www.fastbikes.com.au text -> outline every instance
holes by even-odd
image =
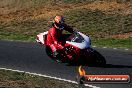
[[[113,82],[111,83],[116,83],[120,82],[127,83],[131,80],[130,79],[129,75],[86,75],[85,78],[86,80],[84,81],[89,82],[104,82],[108,83]]]

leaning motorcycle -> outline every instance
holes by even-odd
[[[62,50],[58,50],[58,54],[59,53],[55,58],[53,55],[52,49],[49,47],[50,46],[46,44],[48,31],[42,33],[39,33],[37,36],[36,41],[41,44],[45,46],[45,49],[48,56],[52,59],[57,62],[75,63],[81,63],[98,65],[105,65],[106,63],[106,61],[104,57],[98,52],[94,49],[90,47],[91,44],[90,37],[80,32],[76,32],[76,34],[72,33],[74,34],[69,34],[63,39],[64,43],[64,49]]]

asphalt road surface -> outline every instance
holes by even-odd
[[[67,64],[61,63],[57,63],[53,61],[46,55],[45,51],[45,47],[36,43],[30,43],[18,42],[4,41],[0,41],[0,67],[3,68],[7,68],[17,70],[27,71],[30,72],[42,74],[52,76],[66,79],[75,81],[75,78],[78,70],[78,66],[68,66]],[[107,65],[103,67],[96,67],[92,66],[92,67],[87,66],[83,66],[83,67],[86,71],[87,74],[129,74],[132,80],[132,51],[130,50],[127,51],[122,49],[116,49],[118,50],[111,49],[105,48],[107,49],[99,48],[94,48],[98,51],[104,56],[107,62]],[[95,86],[102,88],[132,88],[132,83],[130,82],[130,83],[122,84],[120,83],[116,84],[110,83],[112,84],[89,84]]]

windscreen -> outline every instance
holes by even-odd
[[[76,35],[72,34],[72,35],[68,37],[66,41],[74,42],[78,43],[82,43],[84,40],[84,38],[79,34]]]

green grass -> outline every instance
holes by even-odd
[[[132,31],[131,28],[132,30],[132,14],[126,16],[122,16],[122,15],[117,13],[115,14],[106,14],[103,12],[99,10],[92,11],[87,9],[77,9],[75,10],[71,10],[65,13],[66,18],[66,22],[67,20],[68,24],[73,25],[81,31],[87,33],[93,37],[96,38],[98,38],[96,37],[100,38],[111,35],[116,34],[130,32]]]
[[[93,44],[95,44],[101,46],[117,47],[126,48],[132,48],[132,44],[130,44],[132,41],[132,39],[131,38],[125,39],[106,39],[106,35],[107,37],[114,34],[116,34],[130,32],[132,31],[132,14],[125,16],[123,16],[125,20],[122,22],[121,23],[122,16],[119,14],[106,15],[106,14],[98,10],[93,11],[85,9],[77,9],[73,10],[69,10],[71,11],[65,13],[64,15],[66,19],[67,24],[74,26],[82,32],[89,34],[90,36],[93,40]],[[37,34],[44,31],[48,30],[48,26],[50,26],[47,19],[39,19],[37,20],[29,20],[18,22],[20,21],[13,21],[9,23],[1,23],[0,26],[0,39],[3,40],[12,40],[29,41],[34,41]],[[120,28],[122,27],[123,24],[125,29]]]
[[[1,0],[0,3],[1,1],[0,6],[1,7],[7,6],[9,8],[7,9],[21,10],[22,9],[33,8],[37,6],[48,5],[64,4],[73,4],[77,3],[75,4],[82,3],[86,3],[84,4],[88,3],[100,1],[105,1],[110,2],[112,1],[104,0]],[[129,2],[126,0],[127,1],[122,0],[116,0],[116,2],[120,3]]]
[[[41,20],[28,20],[20,22],[18,21],[14,21],[7,23],[1,23],[0,26],[0,40],[12,40],[27,41],[34,41],[36,37],[37,34],[41,32],[43,32],[47,30],[49,25],[47,24],[47,20],[43,19],[39,19]]]
[[[0,87],[3,88],[78,88],[77,85],[62,81],[52,79],[46,78],[39,76],[32,75],[22,72],[18,73],[20,72],[16,72],[8,70],[0,70]]]
[[[103,12],[97,9],[93,11],[93,10],[86,9],[82,8],[78,8],[76,9],[68,10],[63,13],[65,14],[63,14],[66,20],[66,23],[78,29],[82,32],[89,34],[90,36],[93,40],[93,44],[112,47],[121,47],[132,48],[132,44],[128,43],[131,42],[132,42],[132,40],[128,38],[129,39],[110,39],[108,38],[109,36],[118,34],[123,33],[132,32],[132,14],[124,15],[120,14],[120,11],[113,11],[112,13],[108,14],[107,12]],[[45,19],[44,18],[42,19],[26,20],[20,21],[19,19],[11,21],[12,22],[0,22],[0,40],[12,40],[29,41],[34,41],[37,34],[44,31],[47,31],[51,23],[47,22],[49,21],[49,18]],[[39,6],[43,4],[50,3],[48,4],[52,3],[52,0],[43,0],[35,1],[37,0],[32,0],[31,5],[31,6],[36,7],[34,6]],[[84,1],[85,2],[84,0],[61,0],[58,2],[63,3],[79,3]],[[23,0],[19,2],[24,4],[27,3],[29,3],[25,1],[27,0]],[[8,4],[10,2],[7,2],[7,6]],[[4,0],[7,1],[9,0]],[[29,10],[28,8],[27,10]],[[107,38],[109,39],[106,39]]]
[[[92,40],[92,44],[95,45],[103,47],[105,46],[110,47],[123,48],[125,48],[132,49],[132,37],[125,39],[116,39],[112,38],[102,39],[94,39]]]
[[[22,41],[26,41],[30,42],[35,40],[35,36],[31,36],[19,34],[11,33],[1,33],[0,31],[0,40],[11,40]]]
[[[89,1],[77,0],[1,0],[0,3],[0,7],[2,7],[7,6],[9,10],[10,8],[13,12],[18,11],[24,9],[32,8],[40,6],[44,6],[45,5],[46,6],[60,4],[68,4],[75,3],[79,3],[86,2],[84,3],[88,2],[92,2],[88,0]],[[96,1],[98,0],[94,0]]]
[[[127,15],[125,16],[121,16],[123,15],[116,13],[118,14],[106,14],[102,12],[99,10],[92,11],[87,9],[74,9],[76,10],[71,10],[67,12],[64,13],[64,16],[66,20],[66,23],[72,26],[74,26],[81,31],[86,33],[95,38],[100,38],[111,35],[122,33],[132,32],[132,14]],[[24,34],[34,36],[38,33],[41,32],[48,30],[48,26],[51,25],[48,23],[48,19],[39,19],[37,20],[32,20],[18,21],[12,21],[8,23],[1,23],[0,26],[0,32],[7,33],[5,32],[10,32],[15,34],[16,33],[26,35]]]
[[[122,16],[122,15],[118,13],[114,14],[106,14],[103,12],[99,10],[91,11],[92,10],[82,9],[75,9],[77,10],[72,10],[65,13],[66,18],[68,23],[71,25],[75,25],[75,28],[77,28],[81,31],[85,33],[89,34],[89,35],[92,39],[93,45],[102,46],[112,47],[125,48],[131,48],[132,50],[132,38],[123,39],[109,38],[107,38],[111,35],[113,35],[123,33],[132,32],[132,14]]]

